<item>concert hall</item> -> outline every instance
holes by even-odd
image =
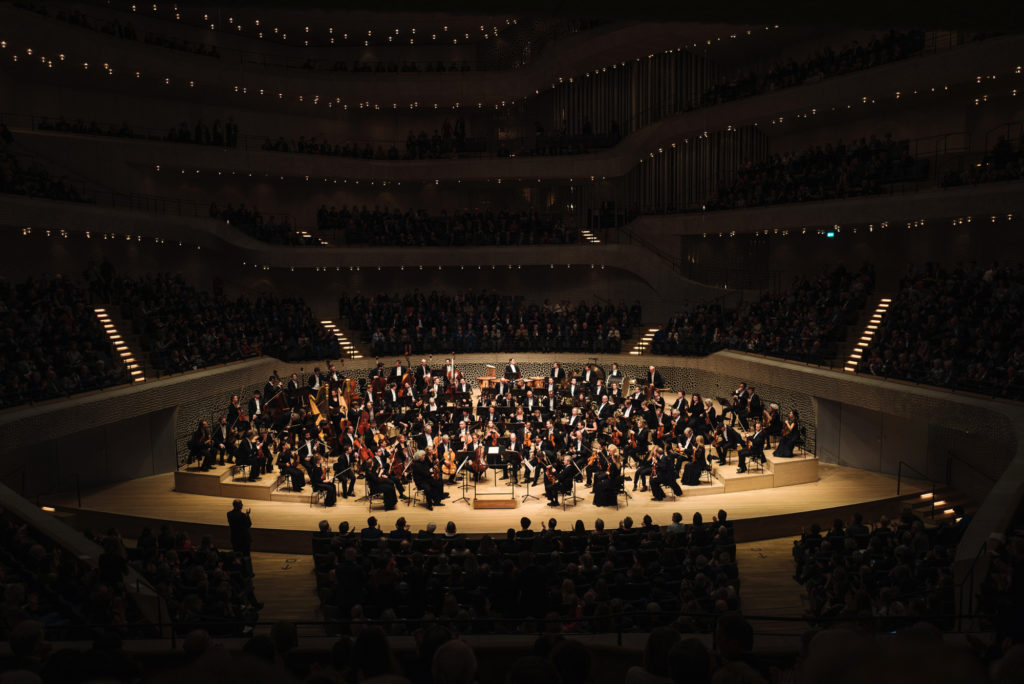
[[[903,3],[439,2],[15,0],[0,8],[0,684],[217,682],[221,684],[808,684],[1024,682],[1024,355],[1024,228],[1024,19],[1015,3]]]

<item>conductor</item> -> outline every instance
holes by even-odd
[[[250,529],[252,525],[250,514],[252,508],[242,511],[242,500],[234,499],[232,510],[227,513],[227,517],[230,531],[230,540],[233,550],[243,557],[249,557],[251,552],[251,536]]]

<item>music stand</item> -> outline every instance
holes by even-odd
[[[526,468],[528,462],[527,458],[523,458],[524,473],[526,484],[526,494],[523,495],[521,502],[525,503],[528,499],[539,500],[537,496],[530,494],[533,477],[533,473]],[[539,464],[533,467],[535,469],[541,467]]]
[[[458,467],[454,477],[458,478],[461,473],[463,482],[459,485],[462,490],[462,496],[452,501],[452,503],[457,503],[464,500],[468,505],[472,505],[467,495],[467,491],[469,486],[469,480],[468,473],[464,469],[474,453],[470,451],[468,452],[460,452],[465,454],[465,456]]]
[[[571,496],[567,496],[563,495],[563,511],[569,503],[567,503],[567,499],[572,499],[571,505],[575,505],[584,499],[576,494],[577,481],[575,475],[572,478],[572,491]],[[579,474],[583,477],[584,473],[580,468],[575,459],[571,459],[570,461],[576,469]]]

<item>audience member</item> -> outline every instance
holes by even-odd
[[[725,348],[817,363],[829,360],[836,352],[836,343],[844,337],[847,326],[856,321],[875,283],[874,266],[866,265],[856,272],[851,272],[842,267],[815,279],[797,278],[788,292],[766,293],[758,300],[729,310],[718,304],[700,304],[676,314],[653,338],[652,349],[656,354],[705,354]]]
[[[640,324],[641,308],[639,304],[629,307],[622,301],[617,305],[553,303],[547,300],[541,305],[526,302],[522,297],[501,296],[496,291],[476,293],[472,291],[454,296],[435,292],[428,294],[415,292],[402,295],[382,293],[367,297],[358,293],[352,296],[344,295],[339,299],[339,315],[347,321],[349,330],[361,332],[362,339],[376,356],[423,353],[525,351],[584,351],[619,353],[622,339],[630,339],[632,328]]]
[[[798,154],[772,155],[762,162],[749,162],[737,170],[734,178],[721,184],[703,205],[705,210],[731,209],[797,202],[825,200],[882,193],[888,184],[925,180],[928,172],[928,160],[911,157],[907,140],[894,141],[888,133],[884,139],[862,139],[849,146],[840,141],[836,146],[815,147]]]
[[[359,208],[343,206],[339,209],[322,205],[317,212],[317,226],[322,230],[341,232],[336,241],[354,245],[428,247],[486,246],[556,244],[568,244],[582,241],[579,231],[564,225],[560,219],[534,212],[486,211],[428,214],[424,211],[406,211]]]
[[[87,300],[86,293],[63,277],[58,275],[28,280],[15,286],[0,278],[0,404],[0,408],[31,401],[40,401],[127,382],[128,378],[120,363],[114,361],[111,344]]]
[[[910,271],[902,280],[876,334],[865,351],[858,367],[859,372],[1019,400],[1024,398],[1024,346],[1021,323],[1024,306],[1024,268],[1020,263],[1003,265],[996,263],[987,268],[973,264],[947,269],[932,264]]]

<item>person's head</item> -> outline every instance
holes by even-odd
[[[709,684],[711,680],[712,658],[711,654],[701,641],[693,636],[676,642],[669,651],[668,660],[668,675],[675,683],[698,684]]]
[[[589,651],[581,642],[570,639],[563,639],[553,646],[549,655],[550,660],[558,671],[562,684],[584,684],[590,680],[591,668],[591,656]]]
[[[404,516],[400,516],[395,522],[395,529],[401,531],[405,530],[407,522]]]
[[[477,664],[475,654],[472,648],[462,640],[453,639],[442,644],[434,653],[432,661],[432,672],[434,684],[472,684],[475,680]]]
[[[531,524],[531,520],[527,517],[523,516],[520,521],[522,531],[523,530],[528,530]]]
[[[448,521],[446,525],[445,531],[446,535],[450,536],[454,536],[457,532],[456,525],[453,521]]]
[[[548,525],[548,529],[552,531],[556,529],[557,525],[557,521],[556,519],[552,517],[553,518],[549,518]]]
[[[281,620],[274,623],[271,628],[270,636],[274,643],[274,647],[277,654],[282,655],[287,653],[298,645],[298,634],[296,625],[291,622]]]
[[[9,635],[9,646],[13,655],[18,658],[22,659],[45,656],[47,648],[43,624],[35,620],[23,620],[14,626]]]
[[[678,512],[674,512],[671,517],[673,524],[681,524],[682,522],[682,515]]]
[[[697,527],[702,526],[703,522],[702,514],[698,511],[694,513],[692,520],[692,526]]]
[[[557,667],[550,661],[537,656],[525,656],[514,661],[508,671],[505,680],[507,684],[562,684]]]
[[[325,534],[330,532],[330,523],[326,520],[321,520],[318,525],[320,532]]]
[[[670,652],[673,646],[682,639],[680,633],[674,629],[663,627],[658,627],[651,632],[646,643],[643,659],[643,667],[652,675],[663,677],[667,677],[669,673],[668,665]]]
[[[719,509],[717,516],[718,522],[723,523],[727,522],[727,512],[723,509]]]
[[[368,627],[360,632],[356,638],[354,646],[352,665],[358,676],[363,680],[393,672],[392,654],[388,640],[383,630],[378,627]]]
[[[720,656],[728,660],[752,652],[754,635],[752,626],[742,615],[735,613],[730,613],[719,616],[714,636],[715,649]]]
[[[242,509],[243,504],[241,500],[240,499],[236,499],[232,501],[233,510],[237,511],[241,511]]]
[[[367,527],[372,529],[377,527],[377,519],[373,516],[369,516],[367,520]]]

